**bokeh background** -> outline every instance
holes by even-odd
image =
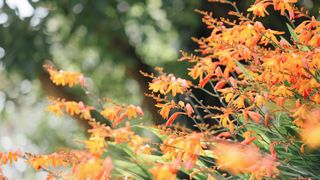
[[[213,3],[209,3],[205,0],[58,0],[0,0],[0,151],[15,150],[19,149],[33,153],[50,153],[62,147],[77,147],[75,141],[86,137],[86,125],[71,117],[65,116],[58,118],[44,109],[48,103],[47,96],[56,96],[90,103],[90,99],[79,89],[60,88],[52,85],[42,67],[44,63],[54,64],[58,68],[74,71],[79,71],[86,75],[90,90],[100,97],[109,97],[120,103],[129,103],[141,105],[146,112],[146,116],[143,121],[148,124],[159,124],[163,122],[153,104],[152,100],[144,96],[149,79],[142,76],[138,71],[152,72],[154,67],[159,66],[164,67],[166,71],[180,77],[187,78],[187,64],[175,62],[180,57],[179,50],[190,52],[197,46],[190,38],[207,36],[208,32],[201,21],[201,15],[193,11],[196,9],[212,11],[215,16],[225,16],[230,6]],[[22,160],[10,166],[3,167],[5,175],[10,179],[41,179],[45,178],[45,173],[32,171]],[[284,19],[279,18],[277,13],[273,12],[271,17],[263,20],[270,28],[286,31]],[[319,0],[303,0],[298,2],[309,9],[312,15],[318,17]],[[244,11],[254,0],[242,1],[237,2],[240,9]]]

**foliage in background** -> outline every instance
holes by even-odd
[[[178,56],[178,48],[190,49],[191,41],[189,37],[193,34],[198,34],[200,24],[199,15],[193,12],[193,8],[201,8],[205,1],[161,0],[101,0],[90,1],[82,0],[67,1],[63,0],[52,1],[42,0],[0,0],[0,126],[0,151],[6,151],[19,148],[32,153],[47,153],[55,151],[61,146],[73,147],[77,145],[68,139],[84,139],[88,124],[79,117],[66,121],[69,117],[64,116],[59,119],[43,111],[48,102],[46,96],[53,96],[70,100],[92,102],[80,88],[71,89],[54,86],[50,81],[47,73],[43,70],[42,65],[49,60],[58,67],[90,74],[87,78],[87,87],[101,97],[105,96],[112,97],[118,102],[128,102],[140,105],[144,108],[146,118],[161,121],[156,108],[145,100],[143,93],[147,91],[147,80],[140,75],[139,70],[149,71],[153,65],[169,66],[174,70],[183,74],[184,66],[172,64]],[[4,168],[10,180],[25,177],[29,179],[40,178],[42,173],[29,172],[24,161],[20,161],[11,168]],[[100,115],[99,120],[106,121]],[[154,123],[150,119],[149,124]],[[158,52],[157,48],[163,50]]]
[[[78,116],[87,121],[91,127],[88,131],[90,135],[87,140],[77,140],[83,147],[75,149],[66,149],[47,155],[36,155],[25,152],[15,151],[1,152],[2,164],[11,164],[19,158],[25,159],[34,169],[46,171],[49,179],[107,179],[116,177],[142,179],[173,179],[177,178],[218,179],[238,177],[254,179],[271,178],[306,178],[319,179],[320,170],[318,166],[320,141],[319,136],[320,123],[318,119],[319,112],[320,94],[318,90],[320,86],[320,50],[320,22],[295,6],[296,0],[256,0],[246,15],[240,12],[235,3],[223,0],[217,1],[231,6],[235,9],[228,13],[237,20],[233,21],[223,18],[214,18],[210,12],[199,11],[203,16],[203,21],[211,32],[209,36],[194,40],[198,43],[199,47],[194,54],[182,53],[180,60],[189,62],[188,74],[196,83],[177,77],[173,74],[167,73],[161,68],[156,68],[156,73],[141,73],[153,80],[149,84],[150,93],[145,96],[155,98],[156,107],[160,108],[160,115],[167,120],[165,125],[150,126],[128,121],[145,115],[139,106],[117,103],[107,98],[99,99],[88,89],[86,79],[81,73],[58,70],[49,65],[45,66],[53,83],[58,86],[80,86],[93,101],[92,105],[79,101],[50,97],[51,104],[47,108],[59,116],[64,113],[74,116]],[[285,32],[269,29],[256,19],[268,15],[271,7],[287,19],[287,25],[290,39],[286,39]],[[207,104],[192,93],[197,89],[205,92],[212,98],[217,98],[222,106],[212,106]],[[194,131],[176,123],[178,116],[195,123]],[[92,115],[93,111],[98,112],[109,121],[104,123],[99,122]],[[184,95],[184,99],[176,99],[177,95]],[[146,132],[154,138],[146,137]],[[211,126],[205,123],[211,120]]]
[[[99,0],[94,3],[86,0],[78,1],[34,1],[17,3],[13,0],[0,3],[2,17],[0,35],[2,60],[1,65],[5,67],[8,78],[13,74],[17,74],[28,80],[39,80],[47,94],[62,97],[71,97],[67,90],[51,86],[41,67],[47,59],[52,59],[58,67],[65,67],[90,74],[95,84],[100,87],[97,94],[103,96],[107,94],[121,100],[129,99],[136,103],[142,104],[152,112],[152,116],[157,117],[156,109],[142,96],[135,96],[134,94],[146,92],[148,80],[139,75],[139,70],[152,71],[151,65],[163,65],[177,58],[179,49],[188,47],[187,39],[197,30],[200,24],[195,13],[191,12],[193,8],[201,7],[202,3],[194,1],[185,2],[180,0],[169,1],[155,0],[137,0],[133,1],[115,0],[109,1]],[[85,100],[86,96],[80,93],[72,92],[73,99]],[[187,17],[187,21],[180,17]],[[178,16],[177,12],[184,15]],[[52,87],[47,90],[48,86]]]

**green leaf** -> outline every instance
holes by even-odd
[[[297,35],[294,31],[294,30],[291,26],[290,24],[286,23],[286,25],[288,29],[290,34],[294,41],[299,42],[298,36]]]
[[[292,45],[282,36],[280,36],[280,38],[281,40],[287,42],[285,43]]]
[[[286,23],[286,25],[289,31],[292,38],[295,42],[299,42],[298,36],[294,31],[294,30],[291,26],[290,24]],[[297,47],[303,51],[306,51],[311,50],[306,46],[297,45],[299,46]]]
[[[161,140],[163,141],[166,137],[166,135],[161,134],[159,129],[153,127],[140,125],[134,125],[130,127],[134,128],[138,128],[151,133]]]
[[[240,69],[248,79],[253,80],[254,78],[253,77],[243,65],[239,62],[235,60],[234,61]]]

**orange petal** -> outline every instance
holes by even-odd
[[[186,114],[183,112],[176,112],[174,113],[173,114],[168,120],[167,119],[166,126],[171,126],[171,125],[178,116],[182,114]]]
[[[249,123],[249,120],[248,115],[246,111],[243,111],[243,113],[245,120],[246,123]]]
[[[260,123],[261,121],[262,116],[258,113],[251,111],[247,111],[248,114],[251,119],[256,123]]]
[[[217,137],[218,138],[223,138],[221,137],[227,138],[231,137],[231,133],[229,132],[222,132],[218,134]]]
[[[241,144],[246,144],[247,145],[253,142],[256,138],[257,137],[250,137],[241,142]]]
[[[210,74],[209,74],[203,79],[199,82],[199,86],[203,88],[209,81],[213,76],[215,74],[212,73]]]
[[[232,76],[231,78],[230,76],[229,81],[231,84],[233,88],[237,88],[237,82]]]
[[[215,89],[217,90],[221,89],[225,86],[226,82],[225,80],[222,80],[220,81],[216,84]]]
[[[268,126],[269,124],[269,117],[267,113],[265,115],[265,119],[264,120],[265,126]]]
[[[272,142],[270,145],[270,152],[272,156],[276,159],[277,158],[277,154],[274,147],[275,147],[276,143],[277,142]]]
[[[192,107],[188,102],[185,107],[186,107],[188,117],[189,116],[191,116],[194,112],[193,108]]]
[[[300,148],[300,151],[303,155],[305,151],[305,144],[302,144]]]

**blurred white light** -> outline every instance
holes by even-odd
[[[7,22],[8,20],[8,15],[5,13],[1,13],[0,16],[0,24],[3,24]]]
[[[36,178],[37,180],[41,180],[46,179],[48,173],[44,171],[41,171],[36,173]]]
[[[5,55],[5,51],[1,46],[0,48],[0,59],[4,57]]]
[[[49,126],[54,129],[61,128],[60,126],[61,124],[61,120],[59,119],[55,116],[55,119],[54,120],[50,120],[49,122]]]
[[[14,169],[9,166],[2,166],[3,170],[2,168],[3,172],[3,174],[4,174],[6,178],[10,179],[14,179],[15,175],[15,173]]]
[[[6,96],[4,92],[0,91],[0,113],[2,111],[5,105],[6,100]]]
[[[16,135],[15,139],[18,146],[22,147],[26,146],[28,141],[25,135],[21,134],[17,134],[19,135]]]
[[[28,144],[25,148],[24,151],[27,152],[35,154],[38,154],[39,152],[39,147],[35,146],[37,145],[32,144]]]
[[[8,101],[7,100],[5,109],[8,114],[10,114],[14,112],[15,110],[15,105],[13,101]]]
[[[28,0],[6,0],[6,3],[10,8],[15,10],[16,8],[18,11],[18,15],[22,18],[29,17],[33,15],[34,11],[34,9],[30,4]]]
[[[26,170],[27,166],[27,165],[25,161],[26,160],[21,159],[17,159],[19,160],[15,163],[15,167],[18,171],[23,172]]]
[[[41,7],[37,7],[35,11],[34,12],[34,16],[36,16],[40,18],[45,18],[48,14],[49,12],[47,8]]]
[[[29,93],[32,89],[32,85],[30,81],[28,80],[23,80],[20,85],[20,90],[22,94],[25,94]]]
[[[83,5],[80,3],[79,3],[75,5],[72,9],[75,14],[77,14],[81,13],[83,9]]]
[[[10,137],[6,136],[2,136],[4,137],[1,137],[1,144],[3,148],[7,151],[11,150],[12,144],[12,139],[11,141]]]
[[[122,1],[118,3],[117,6],[117,10],[122,13],[125,12],[127,12],[129,9],[129,4],[127,3],[128,2]]]
[[[39,7],[35,9],[34,14],[30,22],[31,26],[35,27],[36,26],[40,24],[42,19],[46,17],[47,16],[49,12],[47,8]]]
[[[41,20],[42,19],[38,18],[33,17],[30,22],[31,26],[35,27],[36,26],[40,24]]]

